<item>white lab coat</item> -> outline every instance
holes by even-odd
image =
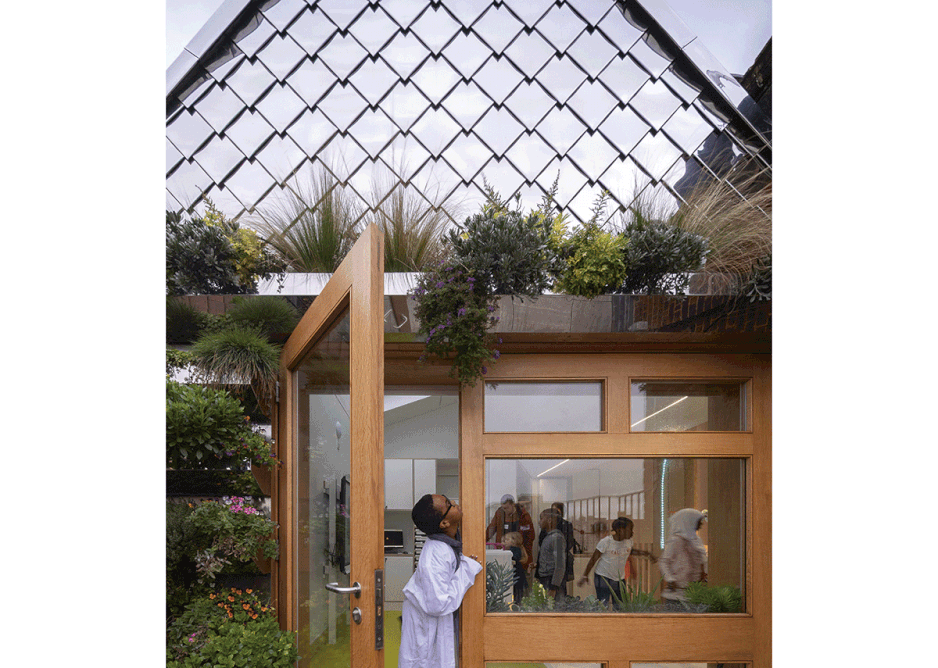
[[[451,546],[436,540],[429,540],[424,543],[416,571],[403,589],[404,599],[402,610],[403,625],[398,668],[455,668],[454,612],[458,609],[465,594],[483,567],[477,562],[462,555],[459,570],[455,570],[456,556]]]

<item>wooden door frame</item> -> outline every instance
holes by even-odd
[[[597,379],[605,381],[604,410],[607,416],[604,432],[591,434],[497,434],[484,432],[484,382],[460,392],[460,496],[467,521],[462,529],[465,553],[485,554],[485,459],[491,457],[629,456],[634,457],[738,457],[746,459],[746,571],[747,611],[741,614],[649,615],[594,614],[582,615],[486,613],[484,580],[477,581],[464,598],[462,611],[461,666],[482,668],[485,661],[598,661],[610,668],[625,668],[633,661],[718,661],[748,663],[752,668],[771,667],[771,357],[767,354],[707,354],[688,346],[686,352],[628,353],[503,355],[487,375],[490,380],[567,379]],[[751,428],[748,432],[664,434],[629,432],[627,414],[615,409],[628,402],[630,378],[751,378]]]
[[[352,665],[356,668],[382,668],[384,650],[375,650],[375,571],[383,568],[383,515],[373,510],[383,507],[384,490],[383,459],[384,426],[383,421],[384,354],[383,334],[384,266],[383,232],[373,224],[365,230],[302,318],[283,347],[280,360],[280,405],[277,435],[278,453],[283,463],[278,472],[274,494],[274,519],[278,522],[281,556],[272,574],[272,586],[276,583],[276,598],[281,628],[297,631],[297,580],[296,563],[298,528],[296,450],[295,372],[304,357],[347,307],[350,319],[350,441],[357,456],[351,456],[351,477],[356,487],[351,499],[351,538],[353,561],[349,581],[361,583],[361,597],[352,601],[363,610],[363,622],[351,626]]]

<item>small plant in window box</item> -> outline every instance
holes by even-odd
[[[197,505],[186,521],[195,532],[211,544],[196,554],[196,569],[201,582],[214,579],[216,574],[234,562],[248,562],[258,560],[276,559],[279,555],[279,546],[274,534],[278,525],[241,497],[225,497],[221,502],[207,501]]]

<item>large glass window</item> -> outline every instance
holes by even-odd
[[[510,382],[499,381],[485,383],[485,432],[596,432],[602,430],[602,415],[603,383],[598,381],[554,382]]]
[[[740,458],[581,458],[573,459],[486,459],[486,525],[487,612],[523,612],[728,613],[745,611],[746,461]]]
[[[675,381],[641,380],[631,382],[630,430],[634,432],[739,431],[748,431],[748,416],[746,396],[746,383],[739,381]]]

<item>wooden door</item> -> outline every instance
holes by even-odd
[[[377,668],[384,665],[383,634],[383,510],[384,502],[383,441],[384,334],[383,317],[383,233],[375,226],[366,229],[307,312],[285,345],[281,357],[279,453],[284,462],[278,478],[275,513],[280,524],[281,558],[276,578],[277,600],[282,626],[297,632],[301,659],[298,665],[326,668]],[[341,591],[358,588],[357,594]]]

